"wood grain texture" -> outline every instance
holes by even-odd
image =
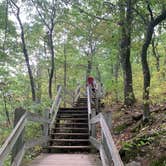
[[[42,154],[39,156],[28,165],[29,166],[102,166],[101,162],[98,156],[94,154]]]

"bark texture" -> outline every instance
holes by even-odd
[[[143,98],[143,108],[144,112],[143,117],[144,121],[148,120],[150,115],[149,100],[149,96],[150,80],[150,72],[147,57],[147,51],[152,39],[152,37],[154,30],[155,26],[156,26],[161,22],[166,19],[166,10],[164,10],[159,16],[154,19],[152,19],[149,23],[147,27],[145,38],[142,48],[141,55],[142,68],[144,81]]]
[[[125,8],[124,4],[120,4],[120,17],[121,35],[120,50],[121,64],[122,64],[124,83],[124,104],[128,106],[130,106],[134,104],[135,102],[135,96],[133,90],[132,70],[131,66],[130,57],[131,39],[131,34],[132,16],[132,0],[127,0],[127,9],[125,12]]]

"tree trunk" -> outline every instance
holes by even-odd
[[[17,15],[16,16],[21,30],[21,34],[22,48],[25,59],[26,64],[28,71],[30,81],[31,89],[32,96],[32,100],[35,101],[36,97],[35,90],[35,86],[34,79],[32,73],[32,72],[29,61],[29,57],[28,52],[26,48],[26,46],[24,34],[24,30],[20,17],[20,9],[13,0],[10,0],[12,4],[16,7],[17,11]]]
[[[144,81],[143,94],[143,108],[144,112],[143,117],[144,120],[148,120],[149,118],[150,113],[149,106],[149,96],[150,80],[150,73],[148,64],[147,59],[147,52],[149,45],[151,41],[152,35],[154,30],[151,24],[150,23],[147,29],[146,36],[146,37],[145,41],[142,47],[141,58],[143,74]]]
[[[67,87],[67,61],[66,48],[66,44],[64,44],[64,89],[68,88]],[[65,100],[66,96],[64,93],[64,107],[66,107],[66,103]]]
[[[6,41],[7,37],[8,27],[8,6],[9,2],[10,1],[6,0],[6,4],[4,5],[6,5],[5,18],[5,33],[4,37],[3,46],[2,47],[4,53],[6,49],[5,48]]]
[[[26,63],[28,70],[28,71],[30,82],[32,95],[32,99],[34,102],[36,98],[35,91],[35,85],[33,76],[29,61],[29,56],[27,51],[24,37],[24,32],[23,27],[20,23],[21,31],[21,35],[22,43],[22,47]]]
[[[41,79],[42,75],[42,74],[40,62],[39,61],[37,67],[37,71],[36,78],[37,76],[36,89],[36,103],[41,103],[42,89],[42,85],[41,81],[42,77]]]
[[[160,69],[160,57],[157,50],[157,44],[155,47],[154,38],[152,41],[152,51],[156,61],[156,69],[159,73]]]
[[[101,73],[98,66],[96,68],[97,74],[97,78],[100,83],[101,83],[102,79],[101,81]]]
[[[88,55],[88,59],[87,63],[88,61],[87,68],[86,79],[90,76],[92,69],[92,55]]]
[[[4,92],[2,92],[4,105],[5,112],[7,120],[9,127],[11,124],[10,119],[9,112],[7,108],[7,100]]]
[[[145,40],[142,47],[141,56],[142,68],[144,80],[143,98],[143,112],[144,110],[143,119],[144,121],[148,121],[149,119],[150,114],[149,101],[149,96],[150,80],[150,73],[148,64],[147,59],[147,51],[151,41],[154,30],[154,27],[159,24],[159,23],[165,19],[166,19],[166,10],[165,10],[155,19],[150,21],[147,27],[146,36],[145,35]]]
[[[54,73],[55,68],[54,55],[55,57],[54,53],[53,38],[53,29],[51,29],[49,33],[49,44],[51,55],[51,70],[49,74],[49,90],[48,88],[49,92],[49,96],[51,100],[52,98],[52,84]]]
[[[114,66],[114,74],[116,87],[115,90],[115,99],[117,103],[119,101],[118,88],[118,84],[119,70],[119,65],[120,67],[119,60],[119,56],[117,56],[116,63]]]
[[[132,15],[132,5],[131,0],[128,0],[127,3],[127,11],[125,11],[125,6],[121,4],[120,8],[121,30],[121,37],[120,50],[121,62],[123,71],[124,85],[124,104],[128,106],[130,106],[134,104],[135,102],[135,98],[133,90],[132,72],[131,64],[130,59],[131,38],[131,33]]]

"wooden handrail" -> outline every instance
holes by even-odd
[[[51,129],[55,126],[54,125],[56,118],[59,108],[61,102],[61,98],[59,98],[59,100],[54,111],[54,114],[53,114],[50,126],[50,130]]]
[[[88,112],[88,120],[89,134],[91,132],[91,128],[90,121],[92,112],[91,107],[91,100],[90,89],[88,85],[87,88],[87,98]]]
[[[57,95],[55,97],[54,101],[50,110],[50,115],[52,115],[55,108],[58,104],[59,102],[60,97],[61,98],[62,87],[60,86],[58,89]]]
[[[124,166],[124,165],[121,159],[115,144],[114,143],[112,136],[106,121],[102,113],[99,114],[91,119],[90,122],[90,124],[95,124],[99,122],[101,127],[101,130],[103,134],[106,141],[106,145],[109,151],[108,151],[110,155],[112,158],[112,160],[115,166]],[[103,147],[104,142],[100,142],[95,139],[94,137],[90,137],[90,141],[100,152],[101,153],[103,154],[104,147]],[[103,157],[103,165],[105,165],[104,163],[108,163],[109,162],[105,160],[109,160],[107,159],[109,158],[105,159]]]
[[[20,136],[24,129],[26,125],[28,120],[41,123],[43,124],[47,123],[50,124],[50,120],[46,118],[40,116],[36,114],[26,111],[24,114],[17,123],[16,125],[9,136],[6,140],[5,142],[0,149],[0,166],[2,166],[4,161],[6,157],[12,150],[17,140]],[[49,137],[41,136],[43,137],[37,138],[39,139],[28,141],[30,142],[25,143],[16,156],[13,161],[12,166],[18,166],[20,164],[26,150],[35,146],[36,145],[43,144],[43,143],[48,141],[49,139]]]
[[[57,113],[59,109],[59,108],[62,98],[61,99],[62,95],[61,92],[62,94],[62,87],[60,86],[58,90],[57,94],[54,101],[50,110],[50,119],[51,117],[50,129],[52,129],[54,125],[56,119]]]
[[[101,97],[102,93],[101,92],[101,86],[99,83],[98,88],[95,89],[95,92],[91,92],[93,91],[92,90],[90,86],[87,86],[87,99],[88,113],[88,117],[89,129],[90,137],[89,139],[91,143],[95,148],[99,150],[103,166],[111,166],[113,161],[113,165],[116,166],[124,166],[124,165],[121,159],[118,151],[115,144],[114,143],[109,127],[110,127],[102,113],[99,113],[99,101]],[[101,131],[102,137],[101,141],[98,141],[96,138],[96,123],[99,123],[101,127]],[[95,98],[95,107],[93,106],[92,108],[92,93],[93,93],[93,94]],[[97,114],[98,113],[100,114]]]
[[[44,125],[44,135],[36,139],[34,139],[24,143],[19,150],[15,156],[11,165],[12,166],[19,166],[21,163],[23,157],[27,149],[31,148],[37,145],[40,145],[49,141],[48,130],[49,124],[50,126],[54,123],[58,111],[61,100],[61,95],[62,87],[60,86],[58,90],[57,94],[50,110],[48,111],[47,109],[47,116],[45,117],[40,116],[34,113],[29,112],[24,110],[25,112],[20,118],[17,122],[14,128],[9,136],[6,140],[5,142],[0,149],[0,166],[2,166],[4,161],[6,157],[12,150],[18,140],[21,136],[27,123],[27,121],[31,121],[40,123]],[[50,114],[50,119],[48,114],[49,112]]]
[[[3,162],[5,158],[11,151],[13,147],[16,142],[18,137],[19,137],[25,126],[27,117],[27,112],[25,112],[25,113],[20,119],[15,127],[9,136],[6,140],[5,142],[0,149],[0,164],[3,163]]]

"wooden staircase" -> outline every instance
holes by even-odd
[[[56,121],[53,128],[50,131],[50,135],[51,139],[49,142],[49,146],[46,148],[51,152],[62,152],[62,153],[66,152],[70,153],[71,152],[89,152],[89,151],[91,147],[89,141],[88,121],[87,99],[88,98],[79,98],[78,102],[77,102],[73,108],[60,108],[57,115]]]
[[[80,98],[80,88],[78,88],[75,94],[74,103],[72,108],[59,108],[62,99],[62,87],[60,86],[50,109],[45,111],[43,116],[33,113],[21,108],[17,108],[15,111],[15,120],[14,118],[15,127],[14,128],[0,149],[0,166],[3,166],[5,160],[9,154],[12,154],[13,161],[10,162],[12,166],[16,165],[18,166],[23,165],[22,160],[25,154],[25,152],[34,147],[42,144],[44,149],[50,152],[57,152],[56,154],[50,154],[46,153],[42,154],[37,158],[29,165],[33,166],[58,165],[64,166],[66,165],[71,166],[75,165],[84,166],[90,166],[94,165],[99,166],[103,165],[106,166],[124,166],[117,149],[111,134],[110,129],[111,126],[109,114],[108,115],[100,112],[100,95],[100,87],[95,96],[88,85],[86,88],[86,92],[87,98]],[[29,121],[37,123],[42,124],[41,136],[29,140],[25,140],[23,136],[25,135],[25,127]],[[91,146],[100,152],[100,160],[97,154],[83,153],[84,152],[91,152]],[[100,126],[102,138],[98,141],[96,130],[98,126]]]

